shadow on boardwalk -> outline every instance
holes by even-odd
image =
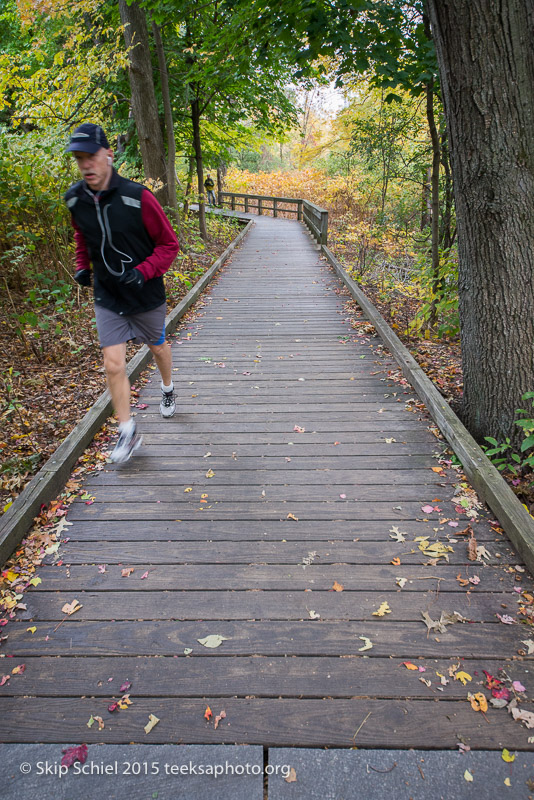
[[[502,708],[477,713],[467,701],[468,691],[490,693],[483,670],[501,677],[522,706],[534,689],[530,658],[518,656],[530,634],[517,620],[519,591],[533,588],[506,541],[480,516],[474,527],[482,562],[469,562],[464,531],[468,521],[453,498],[457,473],[440,467],[436,455],[442,448],[409,387],[393,379],[398,370],[376,338],[353,326],[338,284],[299,223],[261,217],[208,293],[195,318],[172,343],[179,413],[169,421],[159,418],[157,382],[145,386],[139,401],[149,407],[137,414],[145,441],[139,455],[123,468],[111,466],[86,482],[95,503],[71,505],[69,539],[60,549],[61,567],[51,561],[38,571],[43,582],[26,596],[27,611],[9,626],[10,665],[25,662],[25,674],[1,687],[0,742],[212,743],[393,748],[454,748],[460,740],[472,748],[528,748],[528,731]],[[124,682],[131,683],[131,707],[111,714],[106,710]],[[77,598],[83,608],[60,625],[63,604]],[[86,726],[91,715],[103,717],[104,730]],[[150,713],[160,719],[148,736],[143,730]],[[421,612],[433,621],[454,613],[429,631]],[[198,641],[215,635],[221,638],[217,648]],[[427,548],[439,540],[447,550]],[[419,537],[429,538],[425,554]],[[226,712],[215,729],[214,716]]]

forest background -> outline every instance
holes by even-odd
[[[72,129],[86,120],[101,123],[113,145],[118,172],[151,187],[174,223],[182,249],[166,280],[171,305],[179,300],[237,233],[236,223],[206,212],[203,183],[209,172],[221,190],[309,199],[329,211],[329,246],[379,308],[533,513],[534,505],[534,366],[533,361],[534,155],[517,126],[511,138],[502,119],[510,112],[492,104],[491,87],[519,82],[518,95],[507,92],[507,102],[534,121],[534,67],[533,29],[526,0],[505,0],[505,18],[488,21],[461,0],[418,2],[363,0],[354,3],[284,0],[275,9],[262,0],[103,2],[99,0],[0,0],[0,254],[2,290],[0,304],[0,449],[2,453],[0,511],[5,510],[105,387],[89,294],[73,283],[73,236],[62,194],[77,177],[73,160],[63,152]],[[462,41],[472,48],[481,34],[489,60],[486,84],[479,53],[478,76],[462,63]],[[462,70],[472,102],[459,107],[450,98],[456,70]],[[507,22],[513,59],[497,56]]]

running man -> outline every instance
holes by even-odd
[[[66,151],[74,154],[82,179],[67,190],[65,199],[72,216],[76,249],[76,282],[82,286],[90,286],[93,277],[96,322],[108,385],[114,409],[119,421],[119,438],[111,457],[113,462],[122,463],[128,460],[142,442],[130,412],[130,386],[126,371],[126,343],[130,340],[146,343],[154,355],[162,379],[160,411],[163,417],[173,417],[175,406],[171,350],[165,339],[166,298],[163,277],[173,262],[179,249],[177,238],[158,201],[146,187],[121,177],[113,167],[113,154],[103,129],[94,123],[85,123],[75,130]]]

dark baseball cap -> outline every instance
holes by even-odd
[[[66,149],[66,152],[74,151],[78,151],[90,153],[95,153],[102,148],[109,149],[109,144],[102,127],[93,123],[84,123],[75,129],[71,137],[70,142]]]

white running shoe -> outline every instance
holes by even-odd
[[[124,463],[130,459],[133,454],[140,446],[142,442],[142,436],[138,434],[136,428],[134,427],[132,432],[127,433],[124,432],[120,434],[116,445],[111,455],[111,461],[119,464]]]
[[[175,412],[176,408],[174,389],[165,393],[162,389],[162,399],[160,405],[160,410],[161,416],[165,418],[169,418],[173,416]]]

